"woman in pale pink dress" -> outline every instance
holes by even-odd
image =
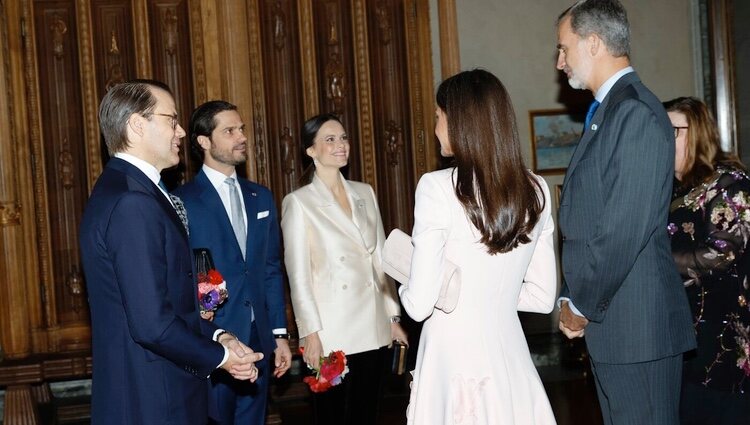
[[[483,70],[461,72],[444,81],[437,91],[436,132],[443,156],[453,157],[455,167],[425,174],[417,186],[413,239],[414,249],[409,283],[399,289],[403,306],[413,319],[424,322],[407,416],[409,424],[429,425],[450,424],[554,424],[555,420],[543,386],[532,361],[517,313],[521,311],[548,313],[553,309],[557,284],[549,190],[544,180],[530,172],[523,164],[513,109],[507,91],[495,76]],[[446,260],[460,268],[461,283],[457,305],[450,313],[434,308],[440,292]]]

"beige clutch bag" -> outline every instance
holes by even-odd
[[[399,229],[394,229],[387,238],[384,245],[383,254],[383,271],[397,281],[405,285],[408,284],[410,274],[411,260],[413,249],[412,241],[410,236]],[[448,260],[445,260],[443,276],[441,278],[442,283],[439,297],[436,303],[435,307],[447,313],[451,312],[455,309],[460,293],[460,268]]]

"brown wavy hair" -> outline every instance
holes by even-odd
[[[438,107],[446,114],[449,140],[454,156],[454,169],[455,192],[468,217],[482,235],[481,242],[486,245],[490,254],[504,253],[530,241],[529,234],[538,222],[545,203],[539,195],[542,191],[539,183],[530,171],[525,167],[521,152],[514,110],[508,93],[498,78],[484,70],[476,69],[462,72],[443,81],[438,88],[436,99]]]
[[[720,143],[720,139],[716,123],[711,113],[705,103],[695,97],[679,97],[663,103],[667,112],[676,112],[681,113],[687,118],[687,128],[686,165],[687,170],[683,175],[679,186],[686,187],[695,187],[709,180],[714,174],[717,165],[726,165],[744,170],[745,168],[736,156],[722,151]]]

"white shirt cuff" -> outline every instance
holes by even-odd
[[[272,330],[272,333],[275,335],[284,335],[288,333],[286,328],[276,328]]]
[[[229,355],[229,349],[222,345],[222,347],[224,350],[224,355],[222,361],[217,365],[216,369],[220,368],[225,364],[228,359]],[[224,329],[218,329],[214,332],[213,339],[214,341],[218,342],[218,337],[219,333],[224,332]]]
[[[562,301],[564,300],[568,302],[568,305],[572,312],[577,315],[585,318],[585,316],[578,310],[570,299],[571,298],[564,297],[560,297],[558,300],[557,305],[558,303],[558,309],[560,306]]]

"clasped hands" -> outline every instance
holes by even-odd
[[[567,338],[571,339],[585,336],[584,335],[584,330],[589,322],[585,317],[575,314],[571,309],[566,300],[562,300],[560,309],[559,328]]]
[[[220,336],[218,340],[229,352],[229,356],[227,360],[221,367],[232,375],[235,379],[242,380],[248,380],[254,383],[258,377],[258,370],[254,363],[263,359],[263,354],[255,352],[244,344],[231,334],[227,333]]]

